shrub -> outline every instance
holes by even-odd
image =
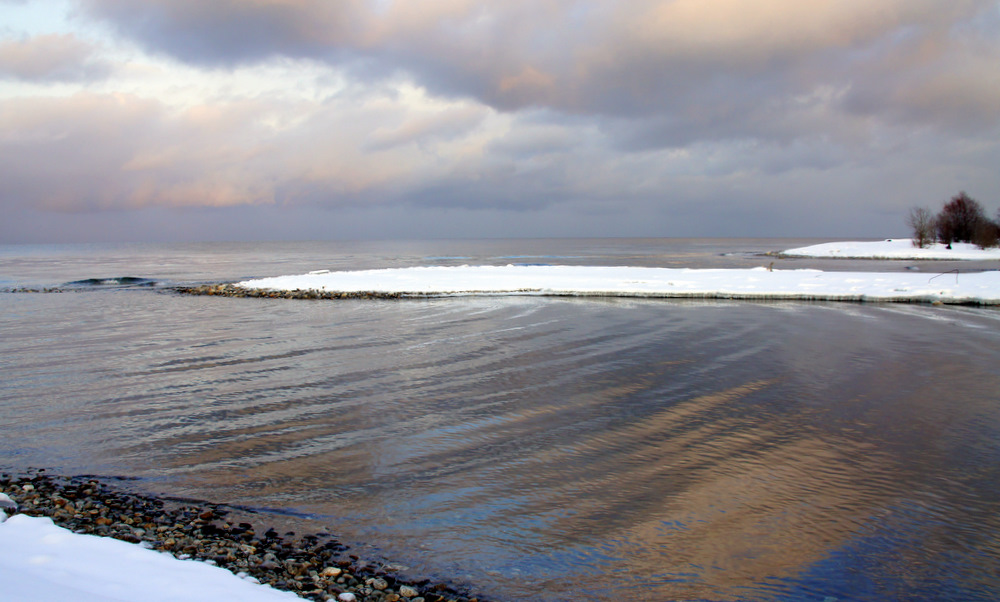
[[[936,231],[936,224],[935,219],[931,212],[927,209],[922,207],[915,207],[911,209],[907,218],[907,224],[912,229],[913,235],[912,239],[914,247],[925,248],[929,246],[934,242]]]
[[[977,225],[972,238],[972,242],[982,249],[1000,246],[1000,225],[996,222],[986,219],[982,219]]]

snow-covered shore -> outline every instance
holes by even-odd
[[[791,257],[860,259],[960,260],[1000,260],[1000,248],[982,249],[970,243],[954,243],[949,250],[945,244],[937,243],[925,248],[914,247],[911,239],[888,239],[880,241],[856,241],[834,242],[785,250],[780,255]]]
[[[123,490],[95,478],[56,476],[41,469],[18,476],[0,474],[0,600],[65,601],[202,601],[243,600],[254,602],[305,600],[347,602],[390,602],[401,600],[436,602],[461,602],[470,598],[447,584],[406,581],[393,566],[371,559],[361,560],[327,531],[279,534],[268,515],[212,503],[157,498]]]
[[[119,601],[168,602],[182,600],[189,602],[217,602],[221,600],[240,600],[244,602],[289,602],[302,599],[292,594],[243,579],[224,569],[194,560],[180,560],[170,555],[112,538],[74,533],[53,523],[52,519],[18,514],[0,523],[0,598],[12,600],[31,600],[39,602],[102,602]]]
[[[353,293],[366,292],[388,295],[469,295],[536,294],[540,295],[742,299],[755,300],[810,300],[907,302],[1000,305],[1000,271],[938,275],[916,272],[829,272],[814,270],[772,270],[762,267],[750,269],[677,269],[634,267],[574,266],[488,266],[426,267],[336,272],[319,271],[306,274],[248,280],[235,284],[245,290],[310,291]]]

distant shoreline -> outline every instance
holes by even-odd
[[[912,239],[886,239],[881,241],[848,241],[824,243],[770,253],[771,256],[786,258],[845,259],[860,260],[897,260],[920,261],[979,261],[1000,260],[1000,248],[981,249],[975,245],[967,243],[953,243],[950,248],[944,244],[936,243],[924,248],[914,246]]]

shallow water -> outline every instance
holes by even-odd
[[[77,283],[61,294],[0,293],[0,416],[5,434],[0,445],[7,469],[43,466],[64,472],[136,476],[145,491],[300,512],[315,529],[329,528],[367,553],[405,564],[413,574],[449,578],[492,598],[546,600],[993,600],[1000,593],[1000,311],[985,309],[810,303],[747,303],[504,297],[322,302],[177,296],[161,290],[164,284],[244,278],[329,268],[508,262],[751,268],[771,261],[754,253],[794,246],[783,241],[467,241],[427,243],[0,248],[0,282],[36,287]],[[103,282],[123,276],[150,279],[160,286]]]

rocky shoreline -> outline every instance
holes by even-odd
[[[209,284],[189,287],[185,286],[177,287],[171,289],[181,294],[250,298],[314,299],[318,300],[345,299],[392,299],[439,296],[441,295],[426,295],[415,293],[377,292],[373,291],[357,292],[333,292],[317,290],[276,290],[244,288],[228,283],[226,284]]]
[[[329,533],[298,535],[294,532],[278,533],[273,527],[263,528],[261,514],[227,505],[146,496],[124,491],[108,483],[108,479],[87,476],[69,477],[49,475],[42,469],[20,476],[0,474],[0,490],[19,504],[18,512],[28,515],[49,517],[58,525],[75,532],[115,538],[171,554],[179,558],[201,560],[224,568],[244,578],[255,580],[318,602],[332,600],[343,602],[483,602],[451,586],[427,581],[407,582],[397,577],[393,566],[367,562],[352,553]]]

